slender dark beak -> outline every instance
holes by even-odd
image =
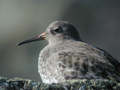
[[[21,42],[17,44],[18,46],[32,42],[41,40],[45,40],[46,36],[46,33],[45,32],[41,34],[32,38]]]

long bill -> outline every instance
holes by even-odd
[[[41,34],[30,39],[26,40],[23,41],[17,44],[19,46],[23,45],[24,44],[25,44],[36,41],[45,40],[46,36],[46,33],[45,32]]]

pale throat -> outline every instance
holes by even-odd
[[[50,45],[54,45],[59,44],[64,42],[64,39],[62,38],[52,38],[48,40],[49,44]]]
[[[73,40],[73,38],[69,37],[58,37],[54,38],[50,38],[48,41],[49,45],[57,45],[65,42],[69,40]]]

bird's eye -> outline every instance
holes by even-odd
[[[54,31],[58,33],[61,33],[63,31],[61,27],[57,28],[54,30]]]

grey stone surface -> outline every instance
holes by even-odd
[[[79,80],[71,80],[63,83],[57,84],[45,84],[41,82],[38,82],[27,79],[18,78],[14,78],[8,79],[9,78],[0,77],[0,90],[120,90],[120,82],[118,82],[110,80],[97,80],[93,79],[89,80],[85,79]]]

